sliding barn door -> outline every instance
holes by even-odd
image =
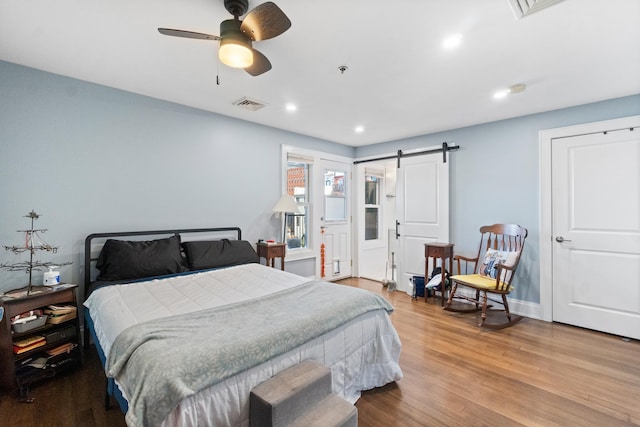
[[[399,290],[410,291],[411,287],[409,280],[412,275],[425,275],[425,265],[424,244],[430,242],[449,242],[449,163],[444,163],[442,153],[434,154],[403,158],[400,167],[397,171],[397,185],[396,189],[397,203],[396,210],[398,218],[396,245],[390,242],[397,251],[395,255],[397,268],[396,280]]]

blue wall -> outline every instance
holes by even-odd
[[[365,147],[354,148],[173,104],[0,61],[0,245],[14,245],[23,238],[15,231],[29,226],[24,215],[32,209],[43,215],[36,225],[50,230],[43,235],[48,242],[60,246],[59,252],[42,260],[75,262],[61,269],[64,280],[80,283],[82,246],[85,235],[100,231],[239,225],[248,241],[279,235],[279,223],[270,212],[280,194],[280,144],[286,144],[351,157],[360,157],[448,143],[460,144],[461,149],[451,154],[451,239],[459,253],[474,253],[477,243],[477,230],[481,225],[497,222],[515,222],[529,228],[529,236],[518,280],[517,298],[539,303],[539,173],[538,134],[540,130],[640,114],[640,95],[580,106]],[[0,292],[26,284],[26,274],[0,270]],[[286,269],[307,275],[314,270],[304,263],[300,272],[292,262]],[[19,259],[2,249],[0,262],[12,262]]]
[[[73,265],[61,269],[63,281],[80,283],[84,237],[93,232],[217,226],[241,226],[246,240],[253,242],[260,238],[274,238],[280,235],[280,222],[270,211],[281,195],[281,143],[352,157],[354,148],[218,115],[0,61],[0,245],[16,245],[24,239],[16,230],[28,228],[28,219],[23,217],[32,209],[42,215],[35,225],[50,230],[42,236],[50,243],[60,247],[56,255],[44,254],[39,258],[43,261],[73,261]],[[19,287],[28,282],[26,274],[0,270],[0,292]],[[1,249],[0,262],[25,260]],[[308,275],[314,272],[313,266],[298,273]],[[295,263],[290,263],[287,269],[296,272]],[[42,272],[36,281],[41,283]]]
[[[626,97],[463,128],[402,140],[356,148],[356,156],[361,157],[431,146],[438,146],[445,142],[460,145],[460,149],[450,154],[450,238],[455,244],[456,254],[476,255],[479,236],[478,230],[481,225],[497,223],[517,223],[528,229],[529,233],[517,277],[515,298],[535,303],[540,302],[539,251],[540,212],[539,190],[539,131],[543,130],[640,114],[640,95]]]

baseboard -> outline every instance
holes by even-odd
[[[540,320],[543,320],[541,315],[542,311],[540,303],[534,303],[526,301],[509,298],[509,306],[512,312],[519,315]]]

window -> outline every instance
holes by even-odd
[[[346,221],[347,210],[346,203],[346,173],[342,171],[325,170],[324,179],[325,184],[324,188],[325,202],[325,221]]]
[[[292,249],[305,248],[309,247],[308,235],[309,225],[310,197],[309,184],[310,182],[311,160],[289,154],[287,157],[287,171],[286,175],[287,183],[287,194],[294,196],[295,200],[299,207],[300,213],[287,215],[286,220],[285,228],[287,248]]]
[[[380,222],[381,218],[380,211],[380,191],[382,178],[378,176],[370,174],[365,174],[365,190],[364,194],[365,200],[365,240],[376,240],[380,238]]]

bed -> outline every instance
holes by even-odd
[[[107,380],[107,403],[113,396],[125,414],[129,426],[249,426],[249,395],[252,388],[282,371],[309,358],[322,363],[332,370],[332,391],[353,404],[362,392],[403,378],[399,363],[401,344],[389,316],[393,309],[385,299],[368,291],[311,279],[261,265],[252,245],[241,238],[241,229],[234,227],[130,232],[93,233],[85,239],[85,346],[92,337],[104,367]]]

